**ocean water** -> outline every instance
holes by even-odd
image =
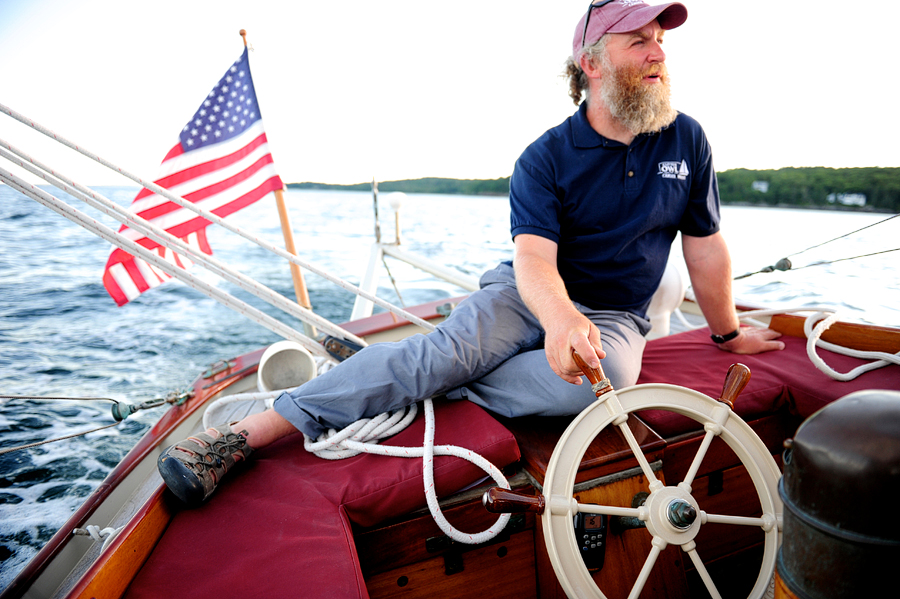
[[[277,341],[276,335],[179,283],[169,283],[118,309],[100,284],[102,271],[110,250],[106,242],[0,184],[0,394],[110,398],[136,403],[185,388],[210,364]],[[159,408],[137,413],[115,428],[41,447],[0,455],[0,590],[5,586],[162,413]],[[888,254],[751,277],[734,283],[739,300],[778,307],[821,305],[836,309],[843,319],[898,326],[900,322],[900,253]],[[431,195],[406,195],[399,213],[402,246],[409,251],[455,267],[473,277],[512,255],[505,198]],[[371,193],[290,190],[286,196],[300,256],[356,284],[365,268],[375,229]],[[884,220],[891,215],[801,210],[724,207],[722,228],[730,246],[736,275],[757,270],[814,245]],[[9,447],[69,434],[111,422],[107,402],[0,400],[0,447]],[[208,237],[218,257],[286,296],[294,297],[287,264],[247,241],[214,227]],[[791,258],[796,267],[892,249],[900,238],[900,219],[893,220]],[[385,275],[378,295],[408,305],[454,296],[463,291],[389,258],[388,266],[402,293],[399,298]],[[313,307],[319,314],[339,323],[350,318],[353,295],[310,273],[306,278]],[[273,198],[269,197],[236,215],[237,223],[277,246],[283,243]],[[394,238],[396,216],[389,206],[390,194],[381,194],[379,208],[382,237]],[[97,189],[121,205],[129,205],[137,190],[129,186]],[[276,311],[211,275],[206,279],[276,317]],[[73,200],[73,204],[115,229],[119,225]]]

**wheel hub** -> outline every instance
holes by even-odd
[[[645,503],[641,518],[646,522],[648,531],[653,535],[662,539],[668,544],[684,545],[693,540],[699,532],[701,522],[698,516],[700,512],[698,504],[688,491],[678,486],[658,488],[652,492]]]
[[[697,516],[697,511],[690,503],[681,499],[674,499],[667,505],[667,516],[669,521],[672,525],[680,530],[686,530],[693,524]]]

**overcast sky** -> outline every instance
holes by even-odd
[[[239,29],[248,30],[254,82],[276,164],[285,182],[313,181],[341,183],[426,177],[491,178],[508,176],[523,147],[576,110],[559,75],[570,51],[575,25],[587,7],[586,0],[328,1],[76,0],[0,0],[0,102],[132,171],[150,177],[204,97],[243,49]],[[860,3],[787,0],[766,3],[688,0],[689,20],[664,38],[676,107],[701,121],[712,143],[717,170],[740,168],[900,166],[895,29],[900,19],[900,1],[882,0]],[[59,154],[8,116],[0,115],[0,137],[48,161]],[[82,162],[59,158],[52,165],[91,184],[122,182],[117,176]]]

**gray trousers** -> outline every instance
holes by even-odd
[[[574,385],[559,378],[550,367],[543,349],[544,330],[525,305],[516,288],[513,267],[504,263],[482,275],[479,290],[460,303],[436,330],[426,335],[418,334],[397,342],[373,344],[322,375],[277,398],[273,408],[299,430],[314,438],[329,428],[340,429],[359,419],[390,411],[444,393],[449,399],[466,399],[500,415],[511,417],[530,415],[570,415],[579,413],[596,399],[588,384]],[[629,312],[595,311],[576,305],[598,328],[607,357],[602,362],[603,370],[615,388],[630,386],[637,381],[649,322]]]

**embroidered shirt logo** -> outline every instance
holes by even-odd
[[[662,178],[671,179],[685,180],[690,174],[688,167],[685,160],[679,161],[668,161],[660,162],[658,166],[659,170],[658,173]]]

